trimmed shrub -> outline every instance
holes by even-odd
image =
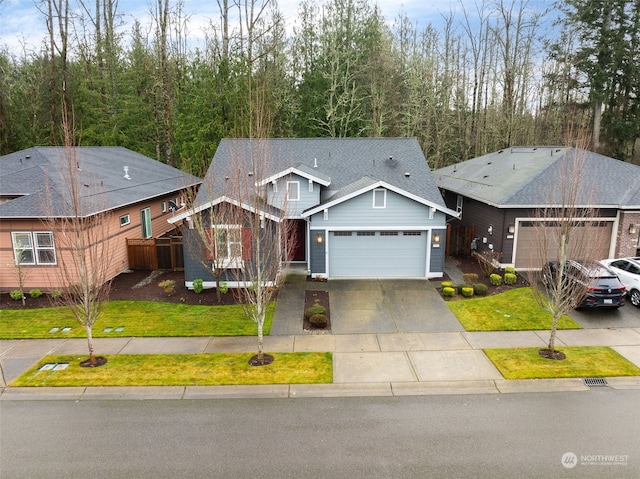
[[[165,280],[157,284],[167,295],[171,295],[174,291],[176,286],[176,282],[173,280]]]
[[[473,288],[474,290],[474,294],[480,296],[485,296],[488,292],[488,286],[482,283],[476,283],[478,284],[474,284]]]
[[[441,283],[441,288],[449,288],[453,287],[453,283],[450,281],[444,281],[442,282]]]
[[[34,299],[39,298],[43,294],[41,290],[36,288],[37,289],[31,289],[29,292],[30,297]]]
[[[512,267],[505,267],[505,273],[514,274],[515,274],[515,269]]]
[[[11,298],[16,301],[21,300],[23,297],[23,295],[21,291],[19,290],[14,290],[9,293]]]
[[[471,286],[466,286],[461,289],[461,294],[465,297],[472,297],[474,294],[474,288]]]
[[[465,284],[458,285],[456,288],[458,294],[462,294],[463,289],[466,288],[472,288],[472,284],[465,283]]]
[[[494,273],[489,276],[489,277],[491,284],[495,286],[500,286],[502,283],[502,276],[501,276],[498,274]]]
[[[201,279],[194,279],[193,282],[193,289],[196,294],[201,294],[204,288],[203,285],[203,280]]]
[[[448,297],[453,297],[455,293],[455,289],[452,287],[446,287],[442,288],[442,295]]]
[[[323,314],[313,314],[309,319],[309,323],[312,328],[326,328],[328,323],[327,315]]]
[[[221,292],[219,293],[226,294],[228,291],[228,286],[227,282],[221,281],[218,287],[218,290]]]
[[[478,275],[475,273],[463,273],[462,277],[465,283],[465,284],[472,285],[478,282]]]
[[[516,284],[517,280],[517,275],[513,273],[505,273],[504,278],[504,280],[505,284],[510,285]]]
[[[58,299],[62,297],[62,291],[58,289],[54,289],[50,294],[51,298],[56,299]]]
[[[304,314],[305,319],[309,320],[310,322],[310,318],[315,315],[326,315],[326,308],[321,305],[317,303],[315,305],[307,309]]]

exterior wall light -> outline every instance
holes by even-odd
[[[489,235],[492,235],[493,233],[493,226],[491,225],[489,225],[487,230]]]
[[[439,248],[440,246],[440,242],[441,238],[439,233],[434,233],[432,236],[432,247],[435,248]]]
[[[633,234],[632,235],[637,233],[637,225],[633,224],[630,224],[629,229],[629,234]]]
[[[515,225],[510,224],[508,227],[508,233],[510,234],[514,234],[515,232]]]
[[[317,234],[316,237],[316,241],[318,244],[322,244],[323,242],[323,235],[321,234]]]

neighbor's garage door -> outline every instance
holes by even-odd
[[[552,260],[557,258],[558,244],[552,240],[558,237],[558,227],[547,225],[544,229],[540,227],[540,222],[524,221],[519,223],[517,241],[515,248],[515,267],[524,269],[539,268],[541,253],[539,246],[545,236],[549,238],[546,254],[546,260]],[[612,230],[612,222],[598,222],[600,223],[580,226],[580,231],[573,232],[571,244],[575,241],[588,242],[589,247],[586,253],[584,248],[577,249],[584,255],[596,259],[603,259],[608,257]]]
[[[340,231],[330,233],[329,252],[329,277],[426,277],[426,257],[427,233],[423,231],[391,231],[375,232],[371,231],[349,232]]]

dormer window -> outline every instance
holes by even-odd
[[[373,190],[373,208],[386,208],[386,196],[387,190],[383,188],[378,188]]]

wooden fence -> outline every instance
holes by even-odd
[[[127,239],[128,260],[130,269],[139,270],[155,270],[159,269],[168,270],[184,270],[183,245],[182,236],[172,236],[170,237],[144,239]]]

